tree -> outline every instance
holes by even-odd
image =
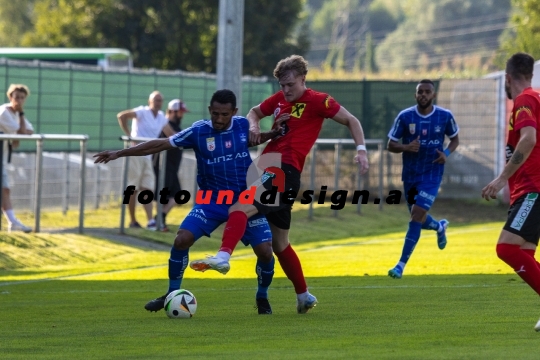
[[[312,33],[312,48],[308,56],[317,64],[322,63],[323,67],[339,70],[345,67],[357,70],[369,68],[365,63],[366,56],[372,51],[367,43],[368,40],[373,41],[384,38],[386,34],[394,30],[402,17],[402,11],[400,6],[395,4],[395,0],[342,0],[338,1],[332,0],[309,0],[310,9],[312,9],[312,19],[311,23]]]
[[[165,69],[184,69],[190,71],[216,72],[218,17],[218,2],[213,0],[35,0],[34,19],[35,28],[26,33],[23,40],[24,46],[99,47],[113,47],[126,48],[132,52],[135,66]],[[307,28],[301,26],[302,0],[262,0],[258,1],[246,1],[245,8],[244,41],[244,73],[254,75],[271,75],[276,62],[283,57],[293,53],[304,54],[310,44],[306,41]]]
[[[407,0],[402,5],[406,18],[377,48],[376,60],[381,70],[387,69],[398,70],[409,68],[417,68],[421,54],[424,59],[429,59],[428,68],[437,68],[446,59],[452,59],[458,54],[472,56],[479,53],[486,61],[491,58],[494,46],[505,25],[510,8],[510,0],[440,0],[435,2],[431,0]]]
[[[32,27],[32,11],[34,0],[19,0],[15,1],[11,0],[0,0],[0,45],[12,47],[19,46],[20,44],[21,35],[33,28]]]
[[[530,54],[536,59],[540,58],[540,2],[533,0],[513,0],[512,3],[514,13],[509,22],[513,27],[501,35],[501,44],[496,63],[502,67],[505,66],[506,59],[514,53],[519,52],[526,52]]]

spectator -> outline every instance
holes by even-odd
[[[166,225],[166,217],[172,208],[176,203],[173,196],[178,192],[182,190],[180,182],[178,178],[178,173],[182,158],[182,147],[173,149],[167,151],[166,162],[166,166],[163,187],[169,189],[168,201],[162,208],[162,217],[163,225],[160,231],[170,231]],[[181,123],[184,113],[189,112],[184,102],[178,99],[175,99],[170,101],[168,105],[167,116],[169,121],[169,125],[175,133],[181,132]],[[161,189],[158,188],[159,178],[159,153],[153,155],[154,169],[156,179],[155,198],[158,202]],[[164,138],[169,137],[162,131],[159,137]]]
[[[149,106],[142,106],[120,112],[117,116],[121,128],[127,136],[136,137],[157,138],[163,129],[167,136],[171,136],[175,133],[170,127],[161,109],[163,101],[163,97],[159,91],[155,91],[150,94],[148,102]],[[136,187],[136,191],[130,198],[129,204],[130,228],[141,228],[141,225],[137,222],[135,214],[135,207],[137,199],[137,192],[147,190],[152,191],[155,187],[155,178],[152,166],[151,155],[146,156],[130,158],[128,176],[128,186],[132,185]],[[143,205],[147,218],[147,229],[152,230],[156,230],[156,223],[152,215],[152,202]],[[130,132],[127,123],[131,118],[133,121],[131,130]]]
[[[23,109],[26,98],[29,96],[30,92],[27,86],[22,84],[11,84],[7,92],[9,103],[0,106],[0,132],[7,134],[23,134],[28,135],[33,134],[33,128],[30,122],[25,118]],[[10,188],[6,168],[8,153],[7,146],[8,142],[6,140],[4,152],[2,179],[2,210],[8,222],[8,231],[21,231],[28,233],[33,230],[21,223],[15,216],[10,197]],[[14,148],[18,147],[19,141],[12,141],[10,145]]]

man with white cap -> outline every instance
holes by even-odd
[[[162,208],[162,217],[163,225],[159,230],[164,231],[168,231],[166,224],[166,216],[176,203],[174,199],[175,194],[182,190],[178,175],[179,168],[182,158],[182,148],[175,148],[167,151],[166,160],[166,167],[163,187],[168,189],[168,203],[164,204]],[[189,111],[183,101],[179,99],[173,99],[168,103],[167,118],[169,120],[168,124],[175,133],[181,132],[181,122],[184,114]],[[153,155],[154,171],[156,179],[155,195],[154,199],[157,201],[161,200],[159,196],[162,189],[158,189],[159,177],[159,153]],[[168,137],[166,133],[162,131],[159,137],[164,138]]]
[[[163,95],[158,91],[154,91],[149,95],[148,106],[140,106],[136,108],[123,111],[117,114],[118,121],[121,128],[127,136],[135,137],[158,138],[162,130],[169,136],[171,136],[176,133],[168,124],[168,122],[161,109],[163,102]],[[154,191],[156,179],[152,167],[152,160],[150,155],[147,156],[131,157],[129,161],[128,182],[128,186],[135,186],[135,190],[134,194],[130,196],[129,204],[130,228],[139,228],[142,226],[136,221],[135,211],[135,207],[137,199],[137,192],[147,190]],[[156,230],[156,222],[152,215],[152,203],[151,201],[143,205],[147,218],[147,229],[152,230]],[[127,123],[131,119],[133,120],[131,130],[129,130]]]

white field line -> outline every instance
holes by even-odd
[[[339,286],[333,287],[329,286],[319,287],[310,287],[310,289],[321,290],[360,290],[383,289],[427,289],[438,288],[447,289],[470,288],[498,288],[512,286],[525,286],[525,284],[518,282],[513,283],[497,284],[474,284],[452,285],[435,285],[431,286],[419,285],[381,285],[351,286],[345,287]],[[33,294],[66,293],[146,293],[151,292],[146,290],[124,290],[120,291],[116,290],[80,290],[58,291],[37,291],[33,290]],[[250,291],[256,289],[255,285],[254,287],[218,288],[201,288],[196,291],[198,292],[233,291]],[[271,290],[283,290],[290,291],[293,286],[285,287],[281,286],[277,287],[272,285]],[[5,295],[10,294],[10,291],[1,291],[0,295]],[[23,283],[29,283],[41,281],[42,280],[37,280],[33,281],[28,281]]]

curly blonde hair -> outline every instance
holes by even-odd
[[[278,80],[288,73],[289,71],[293,71],[296,75],[296,76],[301,75],[306,75],[308,71],[308,63],[302,56],[298,55],[292,55],[288,57],[279,61],[276,66],[273,73],[274,77]]]

